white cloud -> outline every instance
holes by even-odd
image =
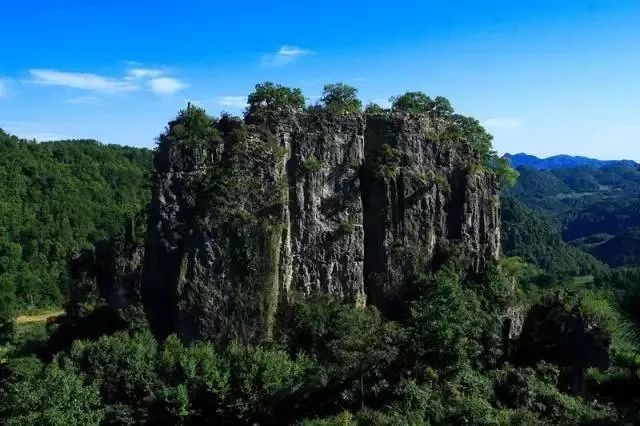
[[[84,90],[105,93],[129,92],[139,89],[139,86],[129,81],[112,78],[90,73],[82,73],[70,72],[48,69],[32,69],[28,71],[34,78],[31,82],[36,84],[69,87]]]
[[[288,45],[282,45],[278,51],[272,54],[268,54],[263,56],[262,61],[264,65],[273,66],[280,66],[285,65],[292,62],[300,57],[307,56],[314,54],[314,52],[310,50],[301,48],[296,46]]]
[[[165,74],[165,70],[161,69],[149,68],[133,68],[129,70],[129,78],[157,78]]]
[[[513,118],[491,118],[484,121],[483,124],[486,128],[490,129],[499,130],[511,130],[520,128],[523,124],[521,120]]]
[[[2,97],[6,94],[7,88],[6,90],[6,85],[1,79],[0,81],[0,97]]]
[[[275,55],[282,57],[291,57],[293,58],[301,56],[305,56],[313,54],[313,51],[307,49],[303,49],[295,46],[283,45],[278,51]]]
[[[169,77],[159,77],[157,78],[152,78],[149,82],[150,87],[153,92],[159,95],[171,95],[189,86],[188,85],[175,78]]]
[[[233,108],[244,108],[247,104],[247,96],[220,96],[216,99],[216,103],[224,107]]]

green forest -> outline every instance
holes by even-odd
[[[419,116],[436,123],[437,139],[470,141],[467,156],[476,155],[484,161],[483,175],[495,176],[501,182],[502,257],[484,271],[474,270],[462,247],[455,242],[439,245],[433,262],[421,262],[422,251],[402,248],[410,272],[406,278],[406,314],[391,319],[370,305],[357,307],[327,293],[296,299],[287,310],[276,317],[273,336],[259,343],[240,340],[192,341],[173,334],[164,340],[153,334],[141,309],[124,311],[113,308],[97,288],[74,288],[69,266],[72,259],[108,248],[129,254],[145,230],[152,185],[158,181],[158,164],[152,165],[153,151],[77,140],[36,143],[0,132],[0,407],[0,420],[7,425],[116,425],[139,424],[196,425],[203,424],[339,426],[472,424],[477,425],[607,425],[640,423],[640,273],[633,243],[619,241],[638,238],[640,172],[632,167],[543,171],[526,168],[515,171],[491,149],[491,138],[477,121],[456,114],[447,99],[413,91],[391,99],[390,110],[373,104],[363,108],[355,89],[344,84],[328,85],[319,103],[306,107],[300,91],[265,82],[250,97],[246,117],[209,117],[203,110],[190,106],[171,122],[159,140],[177,139],[177,149],[200,153],[230,134],[229,140],[241,139],[253,125],[273,143],[275,130],[260,123],[304,112],[338,121],[350,116],[364,120],[382,115]],[[217,193],[212,194],[219,220],[233,207],[233,221],[254,220],[237,213],[246,206],[236,200],[258,196],[237,183],[245,177],[222,168],[214,175]],[[392,179],[403,170],[405,158],[385,144],[377,154],[387,156],[379,179]],[[65,314],[45,322],[15,320],[19,315],[64,308]],[[311,156],[300,173],[318,173],[323,165]],[[233,194],[232,188],[244,188],[246,194]]]
[[[640,266],[640,242],[638,238],[640,227],[640,169],[633,162],[599,167],[573,167],[550,170],[540,170],[524,166],[518,169],[520,177],[516,185],[503,192],[504,204],[503,212],[507,237],[504,253],[520,256],[547,269],[552,266],[539,253],[559,244],[549,244],[550,233],[554,235],[554,239],[568,244],[560,244],[564,253],[556,255],[560,260],[552,267],[557,269],[563,263],[570,273],[585,272],[595,267],[593,259],[585,259],[575,248],[587,253],[611,267]],[[546,222],[542,227],[548,231],[537,230],[526,237],[527,230],[520,230],[517,235],[509,231],[509,227],[523,227],[533,232],[534,226],[524,225],[523,220],[511,221],[514,215],[523,215],[528,217],[527,221]],[[579,267],[570,258],[581,258]],[[520,242],[510,241],[514,238],[520,238]]]

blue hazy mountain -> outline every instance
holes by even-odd
[[[527,166],[533,168],[541,170],[548,170],[581,167],[587,167],[600,168],[610,166],[636,166],[639,164],[631,160],[601,160],[580,156],[559,155],[546,158],[541,158],[531,155],[522,153],[516,154],[505,154],[505,157],[509,159],[513,167]]]

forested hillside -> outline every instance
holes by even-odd
[[[633,265],[640,265],[640,240],[637,233],[632,230],[640,225],[640,167],[631,163],[618,163],[599,167],[560,168],[552,170],[538,170],[528,167],[519,167],[520,177],[518,183],[504,193],[502,197],[513,197],[549,224],[554,231],[560,235],[565,242],[573,245],[605,262],[612,266]],[[528,250],[524,245],[519,249]]]
[[[90,247],[92,243],[121,231],[125,221],[145,207],[148,201],[147,176],[151,166],[151,150],[108,145],[89,140],[79,140],[38,143],[19,139],[0,130],[0,237],[0,292],[4,308],[11,305],[15,311],[62,304],[66,297],[66,267],[69,257],[81,248]]]
[[[590,275],[604,268],[603,264],[587,253],[563,241],[560,233],[552,222],[544,216],[537,214],[515,198],[511,197],[502,197],[502,248],[504,253],[509,256],[517,256],[529,263],[535,265],[555,277],[564,277]]]

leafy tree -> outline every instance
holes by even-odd
[[[503,157],[497,157],[496,155],[490,164],[492,168],[497,175],[501,183],[502,187],[510,187],[514,186],[517,182],[518,178],[520,174],[516,169],[512,168],[508,159]]]
[[[451,267],[446,267],[426,282],[418,284],[422,286],[420,298],[415,302],[411,310],[411,315],[413,327],[413,341],[417,343],[415,347],[417,357],[429,365],[439,368],[462,368],[470,364],[472,360],[478,358],[482,350],[480,342],[482,330],[480,320],[480,303],[471,289],[466,289],[462,286],[460,273],[456,271]]]
[[[441,118],[448,118],[455,112],[450,102],[447,98],[441,96],[437,96],[434,100],[431,110],[433,116]]]
[[[139,420],[144,419],[146,408],[157,380],[155,369],[155,360],[157,349],[157,345],[153,337],[148,333],[143,333],[130,336],[126,333],[121,332],[111,336],[104,336],[96,342],[82,341],[76,341],[69,352],[69,356],[63,359],[63,365],[69,365],[93,378],[107,407],[106,416],[111,418],[120,414],[121,406],[130,406],[127,415]]]
[[[320,101],[326,110],[334,114],[355,114],[360,112],[362,107],[362,102],[357,97],[358,90],[343,83],[338,83],[334,84],[329,84],[324,86],[323,94]]]
[[[216,143],[220,141],[215,125],[215,121],[207,115],[206,111],[202,108],[188,104],[187,108],[180,111],[175,119],[169,123],[166,130],[159,138],[159,143],[167,145],[166,140],[169,139],[179,141],[182,146],[195,147],[193,146],[208,147],[212,142]],[[156,161],[160,158],[163,156],[156,156]]]
[[[434,105],[434,101],[424,93],[419,91],[414,92],[407,92],[404,94],[390,99],[393,111],[418,114],[426,114],[432,111]]]
[[[6,395],[0,402],[0,411],[6,425],[80,425],[98,425],[105,416],[97,386],[85,384],[85,377],[75,369],[62,367],[57,362],[44,366],[37,361],[17,364],[13,365],[9,379],[4,384]]]
[[[290,88],[269,82],[264,82],[255,86],[255,91],[248,96],[248,106],[245,113],[245,117],[249,123],[275,123],[277,120],[285,118],[295,112],[303,111],[305,100],[301,90],[297,88]]]

